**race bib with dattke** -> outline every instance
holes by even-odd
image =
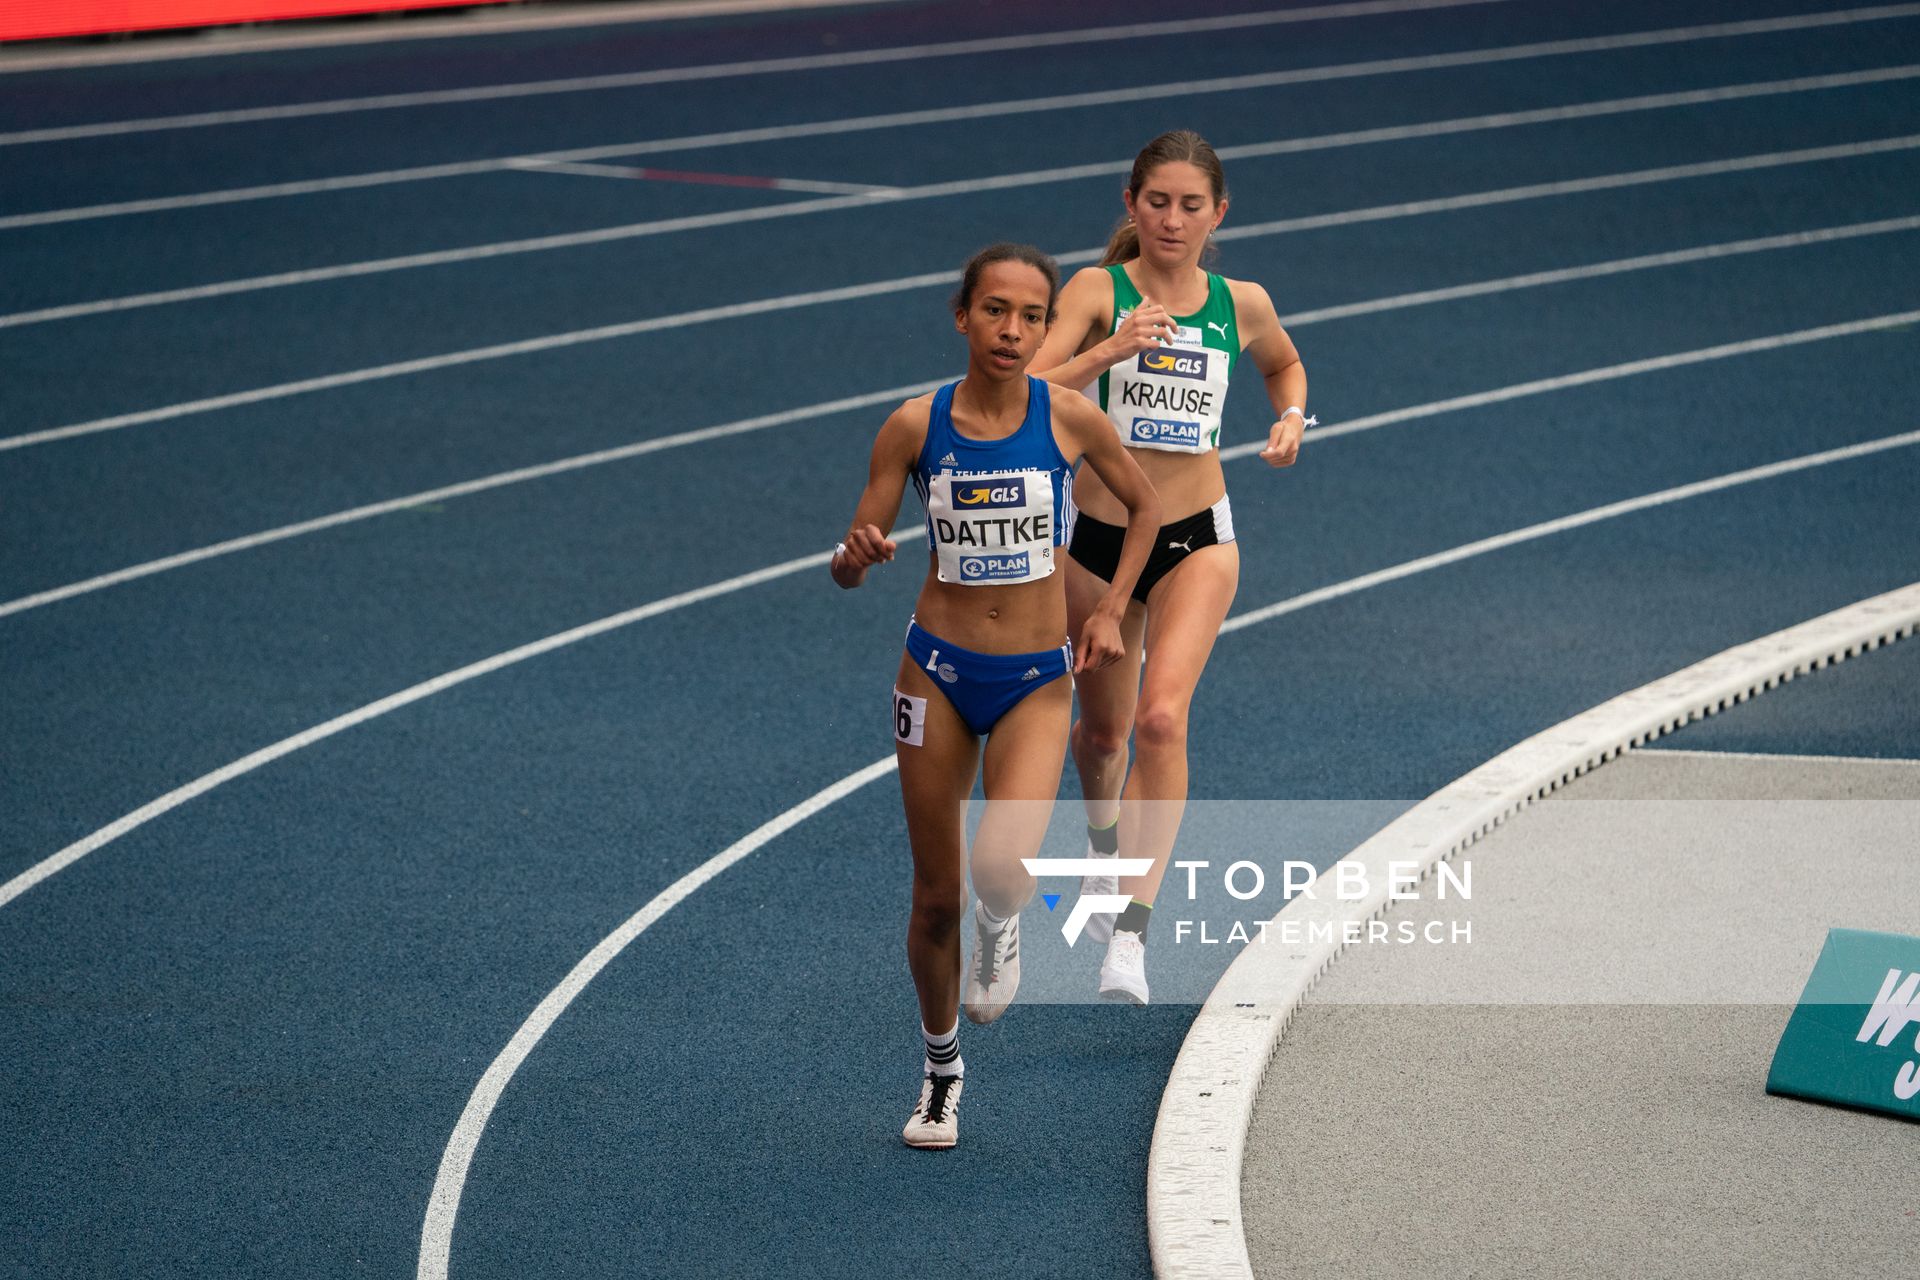
[[[1051,478],[1046,471],[1028,470],[963,475],[945,471],[929,478],[927,504],[928,523],[940,581],[971,585],[1027,582],[1048,576],[1054,569],[1055,508]]]

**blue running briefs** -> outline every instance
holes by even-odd
[[[1071,670],[1071,642],[1047,651],[1019,654],[981,654],[950,644],[911,621],[904,644],[917,665],[928,674],[976,736],[986,736],[998,721],[1027,695]]]

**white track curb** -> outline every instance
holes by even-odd
[[[1185,1038],[1162,1098],[1149,1159],[1146,1207],[1153,1269],[1158,1280],[1252,1280],[1241,1214],[1241,1173],[1244,1144],[1259,1084],[1293,1012],[1339,953],[1347,922],[1363,922],[1386,912],[1389,862],[1419,861],[1424,876],[1540,798],[1627,750],[1814,670],[1912,634],[1920,625],[1920,583],[1914,583],[1726,651],[1591,709],[1513,747],[1424,800],[1345,857],[1365,867],[1370,894],[1360,900],[1298,897],[1282,913],[1305,937],[1315,937],[1314,924],[1330,926],[1331,941],[1295,946],[1247,945],[1216,985]]]

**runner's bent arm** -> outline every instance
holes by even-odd
[[[876,437],[870,460],[869,478],[844,541],[844,550],[837,551],[829,565],[834,582],[846,590],[863,584],[869,566],[893,559],[898,544],[888,536],[898,515],[906,481],[924,443],[927,423],[924,405],[915,413],[915,402],[907,402],[889,416]]]
[[[1307,375],[1297,350],[1279,321],[1273,303],[1264,288],[1251,282],[1234,281],[1229,283],[1235,302],[1237,323],[1245,340],[1243,350],[1263,376],[1267,395],[1277,416],[1269,431],[1268,443],[1259,455],[1273,467],[1290,466],[1297,458],[1306,424]]]
[[[1126,533],[1110,585],[1086,623],[1075,653],[1075,672],[1099,669],[1122,657],[1125,650],[1119,627],[1133,589],[1149,557],[1162,517],[1158,496],[1142,470],[1120,442],[1105,414],[1083,395],[1063,388],[1054,395],[1057,417],[1076,450],[1128,512]]]
[[[1161,304],[1144,299],[1117,333],[1107,334],[1113,309],[1113,284],[1105,268],[1087,268],[1076,273],[1063,288],[1056,303],[1056,317],[1028,372],[1054,385],[1083,391],[1112,366],[1173,336],[1175,328]]]

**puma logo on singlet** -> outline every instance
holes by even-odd
[[[1191,554],[1192,550],[1190,543],[1193,535],[1189,535],[1187,539],[1181,542],[1168,541],[1167,549],[1179,549]]]
[[[1208,328],[1218,330],[1224,340],[1227,336],[1227,330],[1225,324],[1220,322],[1206,322]]]

